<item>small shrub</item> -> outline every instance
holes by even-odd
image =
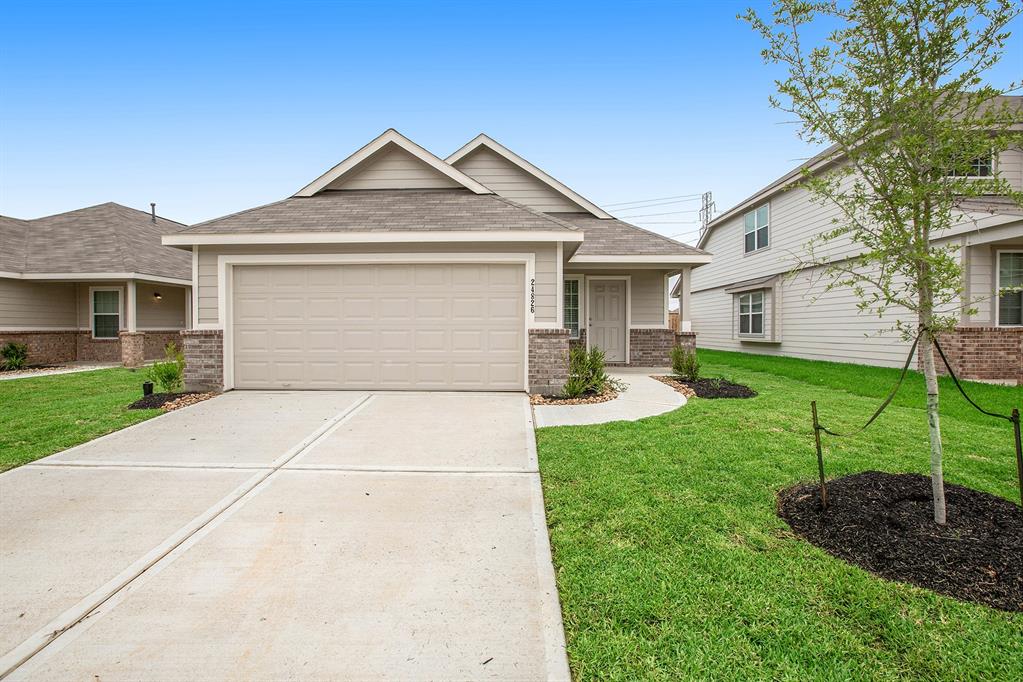
[[[699,379],[700,371],[700,365],[695,350],[691,350],[681,346],[674,346],[671,351],[671,365],[673,375],[679,379],[687,381],[695,381]]]
[[[0,368],[8,370],[17,370],[24,369],[27,363],[28,353],[28,347],[24,344],[9,342],[0,349]]]
[[[170,341],[165,348],[165,361],[153,363],[148,372],[148,378],[160,388],[161,392],[177,392],[182,390],[185,361],[183,354],[174,343]]]
[[[607,373],[605,367],[605,353],[600,349],[595,347],[587,351],[580,347],[571,350],[569,356],[569,376],[562,393],[567,397],[578,397],[586,393],[603,393],[609,389],[624,390],[624,384],[610,377]]]

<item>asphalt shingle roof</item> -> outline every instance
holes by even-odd
[[[149,213],[110,202],[95,206],[32,220],[21,220],[0,216],[0,270],[24,273],[116,273],[129,272],[191,280],[191,256],[187,251],[161,245],[161,236],[179,231],[183,226],[179,223],[159,217],[154,224]]]
[[[573,225],[494,194],[476,194],[464,189],[423,190],[361,190],[325,191],[310,197],[294,197],[194,225],[182,230],[183,234],[209,234],[317,232],[476,231],[578,231]]]
[[[553,215],[582,229],[584,234],[584,239],[574,256],[607,255],[639,255],[648,256],[671,255],[705,255],[709,253],[617,219],[600,219],[588,213],[554,213]]]

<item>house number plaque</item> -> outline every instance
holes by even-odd
[[[535,278],[530,278],[530,314],[535,313]]]

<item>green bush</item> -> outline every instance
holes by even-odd
[[[156,362],[149,368],[148,377],[162,392],[177,392],[182,390],[185,364],[184,356],[174,343],[170,341],[165,348],[165,360],[161,362]]]
[[[0,349],[0,368],[8,370],[19,370],[26,367],[28,355],[28,347],[24,344],[9,342]]]
[[[695,350],[690,350],[682,346],[674,346],[671,352],[671,362],[672,372],[674,376],[682,380],[689,381],[695,381],[699,379],[700,371],[700,367]]]
[[[569,376],[562,393],[567,397],[578,397],[586,393],[603,393],[610,388],[620,389],[620,385],[608,376],[605,369],[605,354],[598,348],[594,347],[587,352],[585,348],[580,347],[570,350],[569,359]]]

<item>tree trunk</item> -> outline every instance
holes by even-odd
[[[932,488],[934,519],[937,524],[944,525],[946,521],[946,509],[943,479],[942,460],[943,453],[940,428],[938,383],[932,338],[925,326],[920,339],[918,351],[921,355],[925,379],[927,396],[926,408],[928,421],[931,453],[930,467]]]

